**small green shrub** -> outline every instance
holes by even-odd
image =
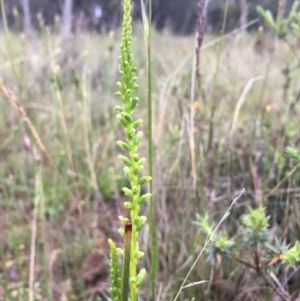
[[[248,212],[241,216],[236,235],[231,236],[225,232],[213,232],[213,228],[207,216],[203,217],[199,215],[197,223],[204,234],[208,236],[209,242],[206,251],[213,262],[220,265],[227,260],[232,260],[250,270],[254,270],[261,279],[285,300],[290,300],[288,293],[277,278],[278,270],[284,271],[286,267],[290,267],[295,268],[300,262],[300,246],[299,241],[296,241],[293,246],[288,245],[285,241],[280,242],[271,232],[269,225],[269,216],[267,216],[265,207],[261,206],[255,209],[248,208]]]

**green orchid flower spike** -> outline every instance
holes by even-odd
[[[129,297],[131,301],[138,301],[138,290],[145,277],[146,271],[142,268],[138,273],[138,261],[143,255],[138,246],[138,234],[148,220],[145,216],[140,215],[140,207],[143,203],[151,198],[151,193],[141,194],[141,186],[150,182],[152,177],[146,176],[142,176],[141,173],[144,167],[145,159],[140,157],[139,152],[140,145],[143,135],[142,131],[138,131],[139,126],[142,124],[142,120],[135,120],[134,113],[139,101],[135,94],[137,86],[136,69],[134,62],[132,51],[132,23],[131,10],[132,8],[130,0],[124,0],[123,5],[123,19],[122,28],[121,51],[119,65],[119,69],[121,80],[117,84],[119,90],[116,94],[120,97],[122,104],[114,108],[118,112],[117,117],[124,131],[125,140],[116,142],[123,152],[118,158],[124,165],[123,171],[130,183],[130,187],[124,187],[123,191],[127,198],[124,207],[130,212],[128,217],[121,216],[120,220],[126,229],[120,229],[120,233],[124,238],[124,250],[117,252],[118,251],[114,243],[110,240],[111,256],[111,293],[114,301],[127,301]],[[117,253],[121,253],[123,258],[122,275]],[[130,230],[128,226],[130,223]]]

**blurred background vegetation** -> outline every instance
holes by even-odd
[[[121,0],[64,0],[12,0],[4,2],[9,25],[11,29],[29,31],[34,28],[38,28],[43,21],[47,25],[56,25],[62,19],[63,28],[62,29],[65,34],[72,30],[92,30],[104,32],[114,30],[120,25],[121,17]],[[190,34],[194,31],[197,15],[197,0],[152,0],[153,12],[153,23],[159,31],[167,28],[178,34]],[[231,30],[246,20],[241,19],[241,12],[244,11],[247,19],[252,20],[258,17],[255,6],[260,5],[276,14],[278,4],[278,0],[230,0],[228,5],[226,30]],[[207,0],[207,29],[211,32],[218,32],[221,28],[222,19],[227,1],[219,0]],[[140,19],[140,0],[134,0],[134,15],[136,19]],[[287,13],[295,0],[287,0],[285,10]]]

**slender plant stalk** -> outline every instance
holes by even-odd
[[[52,292],[53,276],[53,272],[50,268],[49,261],[50,263],[50,259],[49,248],[50,250],[49,243],[47,237],[47,232],[46,209],[46,203],[44,189],[42,181],[42,170],[40,170],[39,173],[39,185],[38,189],[39,199],[39,205],[38,209],[39,223],[41,236],[41,240],[43,243],[43,245],[42,262],[44,270],[43,276],[47,285],[46,289],[47,299],[47,300],[52,301],[54,300],[53,291]]]
[[[201,48],[203,41],[205,30],[205,0],[199,0],[198,7],[198,15],[196,29],[196,39],[194,56],[193,61],[193,66],[191,84],[190,112],[189,142],[191,159],[192,185],[194,193],[196,191],[197,181],[197,174],[196,165],[197,157],[196,159],[195,138],[194,132],[195,124],[194,126],[195,120],[195,110],[194,106],[196,98],[196,94],[198,94],[201,89],[200,63]]]
[[[14,58],[14,53],[12,47],[13,43],[10,40],[11,37],[10,32],[8,25],[6,13],[5,4],[5,0],[1,0],[0,5],[1,3],[1,8],[4,30],[7,41],[6,40],[6,45],[9,61],[12,71],[13,74],[17,81],[19,82],[19,78],[20,76],[16,69],[14,62],[13,64]]]
[[[207,147],[207,151],[205,152],[209,153],[212,147],[213,138],[214,134],[214,118],[217,107],[216,99],[217,99],[213,94],[213,98],[211,108],[210,116],[209,121],[210,119],[209,126],[209,133]],[[218,46],[217,53],[217,62],[215,72],[213,78],[213,91],[217,90],[216,89],[217,79],[219,72],[221,61],[221,52],[223,45],[223,40],[221,40]],[[227,0],[225,4],[224,16],[223,19],[221,31],[221,36],[224,37],[225,35],[226,24],[228,15],[229,3],[229,1]]]
[[[81,117],[82,125],[82,132],[83,142],[86,154],[87,162],[90,171],[91,183],[92,188],[96,191],[98,191],[99,190],[97,182],[97,178],[96,173],[93,162],[90,140],[91,120],[91,113],[90,111],[91,105],[89,102],[87,95],[88,91],[87,90],[86,85],[83,84],[84,79],[81,80],[77,74],[76,75],[77,84],[76,86],[80,99],[79,106],[80,104],[80,110],[82,113]]]
[[[73,154],[69,130],[66,119],[65,108],[64,93],[61,88],[59,69],[55,70],[57,66],[53,58],[51,61],[52,66],[52,70],[53,82],[51,86],[53,97],[58,103],[54,104],[59,106],[58,114],[61,130],[64,136],[64,141],[66,149],[66,153],[70,167],[76,173],[76,168],[73,156]],[[49,52],[52,58],[54,52],[50,40],[50,32],[48,28],[47,30],[48,42],[48,46]]]
[[[152,14],[152,0],[148,0],[148,17],[147,26],[145,29],[147,48],[147,66],[148,70],[147,76],[148,92],[147,90],[148,110],[148,162],[149,176],[153,179],[153,141],[152,118],[152,64],[151,41],[151,36]],[[152,196],[150,200],[149,224],[150,230],[150,240],[151,262],[151,300],[154,301],[155,299],[155,286],[157,267],[157,237],[155,229],[155,221],[154,223],[155,215],[155,210],[153,196],[153,181],[149,182],[149,191]]]
[[[36,174],[35,181],[35,191],[34,206],[32,223],[31,228],[31,233],[30,254],[30,258],[29,279],[29,286],[28,297],[28,301],[33,301],[34,299],[34,279],[35,263],[36,249],[37,227],[38,211],[40,195],[41,183],[40,175],[40,171]]]
[[[195,70],[198,83],[199,89],[201,89],[201,84],[200,63],[200,59],[201,49],[203,41],[205,31],[206,19],[206,13],[205,0],[199,0],[198,7],[198,16],[196,28],[196,45],[195,49],[196,63],[196,70]]]
[[[189,142],[191,161],[191,166],[192,184],[193,190],[195,193],[196,189],[197,180],[196,163],[195,140],[194,131],[195,125],[194,127],[195,119],[195,110],[194,106],[195,100],[195,94],[196,70],[196,55],[194,55],[193,60],[193,66],[191,84],[191,88],[190,109],[190,124],[188,129],[189,137]]]

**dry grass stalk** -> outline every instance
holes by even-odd
[[[18,111],[22,118],[24,122],[28,127],[30,130],[37,145],[41,152],[43,157],[46,161],[48,163],[53,167],[55,168],[55,164],[40,137],[34,125],[23,107],[12,90],[8,89],[0,80],[0,94]]]
[[[205,29],[205,0],[199,0],[198,7],[198,15],[196,27],[196,41],[194,57],[193,66],[191,85],[191,94],[190,119],[190,123],[188,128],[189,140],[190,151],[191,161],[191,171],[193,184],[192,185],[194,190],[196,190],[197,181],[196,162],[195,144],[194,129],[194,120],[195,116],[194,105],[196,98],[196,79],[197,81],[197,92],[200,91],[201,82],[200,71],[200,58],[201,48],[203,41]]]
[[[199,0],[198,7],[198,15],[196,27],[196,46],[195,50],[196,62],[196,70],[195,70],[198,83],[200,86],[201,81],[200,70],[200,60],[201,48],[203,41],[205,31],[206,17],[205,0]]]

